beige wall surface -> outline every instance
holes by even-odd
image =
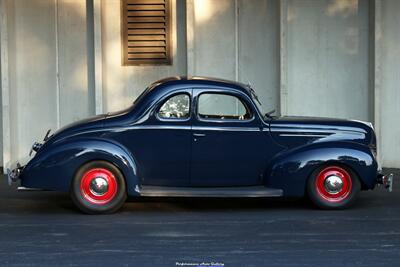
[[[172,0],[172,16],[173,64],[165,66],[123,66],[121,57],[120,0],[0,0],[2,11],[1,25],[6,25],[7,36],[1,35],[1,70],[8,69],[8,76],[1,79],[9,84],[7,91],[2,90],[2,116],[4,125],[10,124],[2,133],[4,163],[8,163],[26,157],[33,141],[41,139],[48,128],[55,129],[100,111],[107,112],[119,110],[129,106],[134,100],[151,82],[168,76],[185,75],[213,76],[249,83],[255,88],[267,110],[275,108],[286,114],[337,117],[373,121],[377,128],[383,167],[400,167],[400,160],[397,156],[400,151],[400,62],[400,23],[399,19],[400,1],[390,0]]]
[[[121,48],[120,13],[121,13],[120,0],[108,0],[102,2],[102,18],[103,76],[103,110],[106,112],[119,110],[129,106],[142,91],[150,84],[155,81],[169,76],[186,75],[186,46],[185,1],[182,0],[172,1],[172,24],[174,30],[172,36],[173,49],[172,53],[173,57],[173,64],[169,66],[122,66]]]
[[[399,14],[400,10],[400,1],[394,0],[382,2],[382,11],[381,15],[382,21],[381,28],[382,30],[378,37],[382,49],[380,62],[381,68],[381,77],[380,81],[381,85],[380,92],[380,130],[381,134],[380,145],[383,165],[387,166],[400,168],[400,79],[400,18]]]
[[[228,0],[217,1],[211,0],[194,0],[193,11],[194,18],[193,25],[189,25],[193,31],[193,40],[187,40],[192,43],[193,49],[192,75],[216,77],[240,81],[244,83],[250,83],[258,93],[262,102],[269,109],[277,108],[279,91],[278,85],[279,81],[278,73],[279,65],[278,34],[278,1],[269,0],[251,1],[240,0],[236,1]]]
[[[347,118],[371,121],[370,113],[369,66],[368,1],[364,0],[357,1],[303,0],[290,0],[288,4],[287,14],[288,32],[287,50],[288,66],[288,110],[289,114]]]
[[[10,134],[11,151],[8,156],[8,161],[15,161],[27,156],[31,146],[34,141],[42,140],[47,129],[56,129],[63,125],[94,114],[94,109],[87,84],[86,21],[86,0],[66,0],[48,1],[34,0],[30,1],[20,0],[6,0],[8,29],[8,66],[9,70]]]
[[[8,5],[9,11],[8,15],[9,53],[9,63],[10,111],[11,157],[13,160],[26,156],[33,141],[41,138],[45,133],[46,129],[57,127],[57,95],[56,82],[57,76],[55,60],[56,50],[56,45],[54,35],[56,30],[55,26],[54,3],[42,1],[15,1],[9,0]]]
[[[238,80],[244,83],[250,83],[257,93],[266,110],[279,109],[279,29],[279,2],[275,0],[269,0],[251,1],[250,5],[248,0],[239,0],[238,6]]]

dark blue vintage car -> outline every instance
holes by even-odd
[[[74,203],[83,211],[89,213],[110,213],[118,210],[129,196],[216,197],[301,197],[306,195],[319,207],[329,209],[345,208],[353,203],[359,191],[373,189],[377,183],[391,188],[392,176],[384,176],[379,173],[376,158],[376,139],[372,124],[360,121],[300,117],[276,117],[264,111],[253,89],[247,85],[218,79],[175,77],[158,81],[149,86],[127,110],[101,115],[72,124],[45,138],[42,143],[35,143],[32,148],[37,154],[24,166],[18,166],[9,172],[9,180],[15,181],[20,180],[21,187],[69,192]]]

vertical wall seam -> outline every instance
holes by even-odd
[[[4,174],[9,166],[11,159],[11,138],[10,115],[10,105],[9,107],[10,100],[9,79],[8,44],[8,40],[7,9],[6,0],[0,0],[0,38],[1,60],[1,80],[2,106],[3,146],[3,170]]]
[[[381,125],[381,84],[382,80],[381,73],[381,57],[382,45],[381,41],[382,33],[382,13],[382,4],[381,0],[374,0],[373,8],[374,6],[374,39],[373,37],[374,45],[374,53],[373,57],[374,69],[373,77],[374,83],[373,82],[374,95],[373,93],[374,101],[374,117],[375,131],[377,136],[378,154],[378,160],[379,166],[383,166],[382,165],[384,159],[382,153],[380,142],[382,140]]]
[[[195,61],[194,48],[195,44],[194,37],[195,39],[194,32],[195,17],[194,4],[194,0],[187,0],[186,5],[186,29],[187,37],[186,35],[187,41],[186,39],[187,45],[187,54],[186,52],[187,60],[187,75],[190,76],[195,75]]]
[[[235,12],[235,80],[238,81],[239,81],[239,11],[238,0],[235,0],[234,4]]]
[[[54,0],[55,8],[55,47],[56,53],[55,57],[56,63],[56,104],[57,128],[60,128],[61,123],[60,106],[60,85],[59,64],[59,42],[58,13],[58,0]]]
[[[93,0],[86,0],[85,6],[86,16],[86,61],[87,79],[88,101],[88,114],[96,114],[95,86],[95,70],[94,72],[95,64],[94,59],[95,55],[94,48],[94,21]]]
[[[94,23],[93,21],[94,35],[94,72],[95,76],[94,80],[95,86],[95,111],[97,115],[103,113],[103,72],[102,59],[103,61],[102,54],[102,29],[101,0],[94,0],[93,5],[93,15]]]
[[[279,5],[280,12],[279,34],[280,32],[279,43],[279,53],[280,57],[279,61],[280,69],[279,67],[280,93],[279,92],[280,99],[280,105],[279,107],[281,115],[288,115],[288,99],[287,76],[287,29],[287,0],[280,0]]]

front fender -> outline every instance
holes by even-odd
[[[283,189],[285,196],[303,196],[305,193],[306,183],[308,178],[314,170],[322,165],[330,162],[343,164],[351,168],[359,177],[363,189],[373,189],[376,183],[377,169],[377,163],[373,155],[368,147],[362,144],[347,142],[330,142],[328,143],[316,143],[300,147],[293,150],[288,150],[284,151],[278,155],[272,160],[264,174],[266,178],[265,182],[268,187]]]
[[[96,138],[76,138],[69,139],[59,143],[54,143],[42,150],[26,165],[21,174],[21,184],[26,187],[62,191],[66,192],[69,191],[71,182],[77,170],[85,163],[95,160],[102,160],[107,161],[117,166],[124,176],[127,184],[127,190],[129,195],[136,195],[135,188],[139,183],[138,178],[136,161],[127,148],[116,142],[108,139]]]

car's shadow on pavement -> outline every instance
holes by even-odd
[[[228,211],[233,212],[238,211],[285,211],[290,210],[299,212],[302,211],[311,211],[318,210],[306,197],[302,198],[194,198],[142,197],[140,198],[128,198],[128,200],[118,213],[128,214],[137,212],[144,213],[168,212],[172,211],[177,212],[221,212]],[[0,180],[0,214],[42,213],[61,214],[82,214],[75,206],[67,193],[44,191],[36,191],[18,192],[16,184],[9,188],[4,178]],[[399,186],[395,182],[395,189],[393,193],[389,194],[380,187],[372,191],[361,191],[356,202],[350,209],[355,211],[367,209],[380,208],[387,208],[389,203],[398,203],[400,200],[400,194],[396,190]]]
[[[121,209],[117,213],[132,214],[140,212],[141,213],[180,212],[239,212],[244,211],[248,212],[277,211],[285,211],[290,210],[298,212],[320,210],[314,205],[306,197],[302,198],[191,198],[187,197],[183,198],[155,197],[149,198],[129,198]],[[9,189],[13,191],[2,195],[0,209],[0,213],[17,214],[25,213],[38,214],[48,213],[55,214],[82,214],[75,206],[67,193],[51,192],[45,191],[19,192]],[[368,192],[362,192],[356,202],[351,208],[356,210],[360,209],[369,208],[379,205],[379,198],[376,193]]]
[[[394,192],[390,194],[381,188],[371,191],[361,192],[354,206],[347,210],[329,211],[316,209],[307,199],[263,198],[130,198],[120,211],[111,215],[88,216],[80,212],[75,206],[67,193],[42,191],[32,192],[17,192],[15,186],[10,188],[4,180],[0,182],[0,265],[21,266],[113,266],[125,264],[132,266],[176,266],[175,262],[218,261],[223,262],[228,266],[325,266],[329,267],[344,266],[399,266],[400,240],[400,185],[395,183]]]
[[[180,212],[198,212],[249,211],[294,210],[292,211],[310,210],[319,210],[306,197],[302,198],[195,198],[185,197],[181,198],[159,197],[144,197],[138,198],[130,197],[118,213],[133,213],[137,212],[146,213],[169,212],[171,211]],[[75,206],[67,193],[44,191],[37,191],[17,192],[16,186],[8,187],[6,183],[0,182],[0,214],[38,213],[65,214],[70,213],[74,214],[81,213]],[[360,192],[356,203],[350,208],[354,210],[367,209],[380,206],[384,207],[389,195],[382,189],[379,188],[373,191]],[[392,193],[390,198],[396,197]]]
[[[286,210],[291,209],[297,210],[312,209],[316,208],[305,198],[209,198],[195,198],[185,197],[181,198],[159,197],[130,197],[118,213],[133,213],[137,212],[146,213],[190,211],[194,212],[198,211],[203,212],[215,212],[228,210],[233,211],[269,210],[280,209]],[[0,213],[17,214],[25,213],[38,214],[44,213],[59,214],[67,213],[77,214],[81,213],[74,205],[68,193],[64,193],[47,191],[28,191],[18,192],[16,186],[9,187],[3,180],[0,184]]]
[[[289,209],[294,210],[315,209],[312,203],[304,198],[256,198],[252,199],[244,198],[175,198],[164,197],[160,198],[129,198],[122,208],[116,213],[136,213],[134,212],[149,213],[168,212],[172,211],[177,212],[181,211],[185,212],[189,211],[194,212],[198,211],[201,212],[235,211],[252,210],[256,211],[280,209],[285,210]],[[9,213],[13,214],[30,213],[50,213],[54,214],[81,213],[75,206],[67,193],[39,191],[33,192],[16,192],[10,193],[6,196],[3,194],[1,198],[0,213]]]

